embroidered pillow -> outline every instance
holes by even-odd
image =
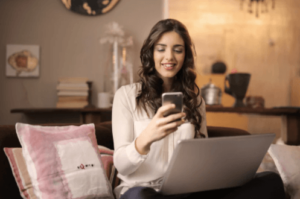
[[[90,124],[78,126],[65,126],[53,127],[39,126],[17,123],[16,126],[16,131],[23,149],[23,156],[25,160],[29,175],[31,179],[35,195],[40,198],[113,198],[111,187],[102,164],[98,150],[95,132],[94,124]]]
[[[4,148],[4,151],[9,161],[12,171],[14,177],[21,194],[22,198],[27,199],[35,199],[37,198],[35,194],[34,193],[31,180],[22,154],[22,148]],[[114,166],[113,163],[113,150],[110,149],[100,145],[98,145],[100,156],[101,154],[101,160],[102,162],[108,178],[110,180],[111,184],[114,188],[119,185],[120,181],[121,180],[117,178],[117,171]]]

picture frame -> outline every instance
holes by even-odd
[[[40,66],[39,61],[39,46],[37,45],[26,45],[12,44],[8,44],[6,47],[6,76],[9,77],[39,77]]]

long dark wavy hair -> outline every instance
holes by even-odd
[[[141,90],[136,98],[137,108],[139,110],[144,109],[149,117],[147,106],[156,113],[159,107],[161,107],[162,103],[161,97],[163,92],[163,80],[158,75],[155,69],[155,65],[153,55],[155,43],[159,40],[162,35],[167,32],[174,31],[179,34],[184,41],[185,47],[185,57],[182,68],[179,71],[174,78],[171,88],[171,92],[183,92],[183,103],[184,105],[183,110],[186,114],[186,119],[195,125],[195,133],[199,132],[202,118],[198,109],[202,102],[202,100],[197,100],[200,93],[199,87],[196,85],[195,81],[196,77],[194,60],[193,47],[192,41],[186,28],[181,22],[173,19],[166,19],[160,21],[152,28],[148,37],[144,42],[140,52],[140,57],[142,65],[141,69],[139,73],[141,86]]]

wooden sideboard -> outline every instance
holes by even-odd
[[[245,108],[247,107],[239,108],[228,107],[216,106],[207,106],[206,109],[207,112],[237,113],[240,114],[256,114],[263,115],[278,116],[282,118],[281,130],[282,138],[284,142],[290,145],[300,145],[300,107],[289,107],[267,108]],[[111,120],[111,108],[106,109],[94,108],[73,109],[45,108],[28,108],[20,109],[12,109],[10,113],[22,113],[28,116],[37,118],[42,115],[50,115],[55,118],[56,117],[52,115],[62,115],[66,114],[71,115],[78,115],[80,123],[97,123]],[[60,121],[51,120],[52,123],[61,122]],[[57,120],[60,120],[60,118],[58,116]],[[62,117],[67,117],[66,115]]]
[[[111,113],[112,109],[110,108],[105,109],[101,108],[19,108],[17,109],[13,109],[12,108],[11,113],[22,113],[26,115],[33,124],[36,123],[59,123],[63,122],[74,123],[78,122],[81,123],[97,123],[107,121],[111,121]],[[43,120],[40,118],[44,118],[47,117],[47,118]]]
[[[207,106],[206,109],[207,112],[237,113],[242,114],[256,114],[263,115],[276,116],[280,116],[281,118],[281,137],[285,143],[289,144],[290,145],[300,145],[300,107],[286,107],[264,108],[249,108],[245,107],[241,108],[225,107],[213,107]]]

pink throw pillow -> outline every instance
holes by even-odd
[[[95,135],[95,129],[93,124],[77,126],[65,126],[53,127],[39,126],[17,123],[16,126],[16,131],[23,149],[23,156],[25,160],[29,175],[31,179],[35,195],[39,198],[47,199],[54,198],[113,198],[111,187],[102,164]]]
[[[35,194],[34,193],[32,184],[26,165],[25,161],[22,154],[22,148],[4,148],[4,151],[9,161],[12,171],[13,175],[15,179],[21,195],[23,199],[35,199],[37,198]],[[98,145],[100,156],[101,154],[101,160],[102,162],[108,178],[112,186],[112,188],[114,188],[119,185],[120,181],[121,180],[117,178],[117,172],[113,164],[113,153],[114,151],[106,147],[99,145]]]

